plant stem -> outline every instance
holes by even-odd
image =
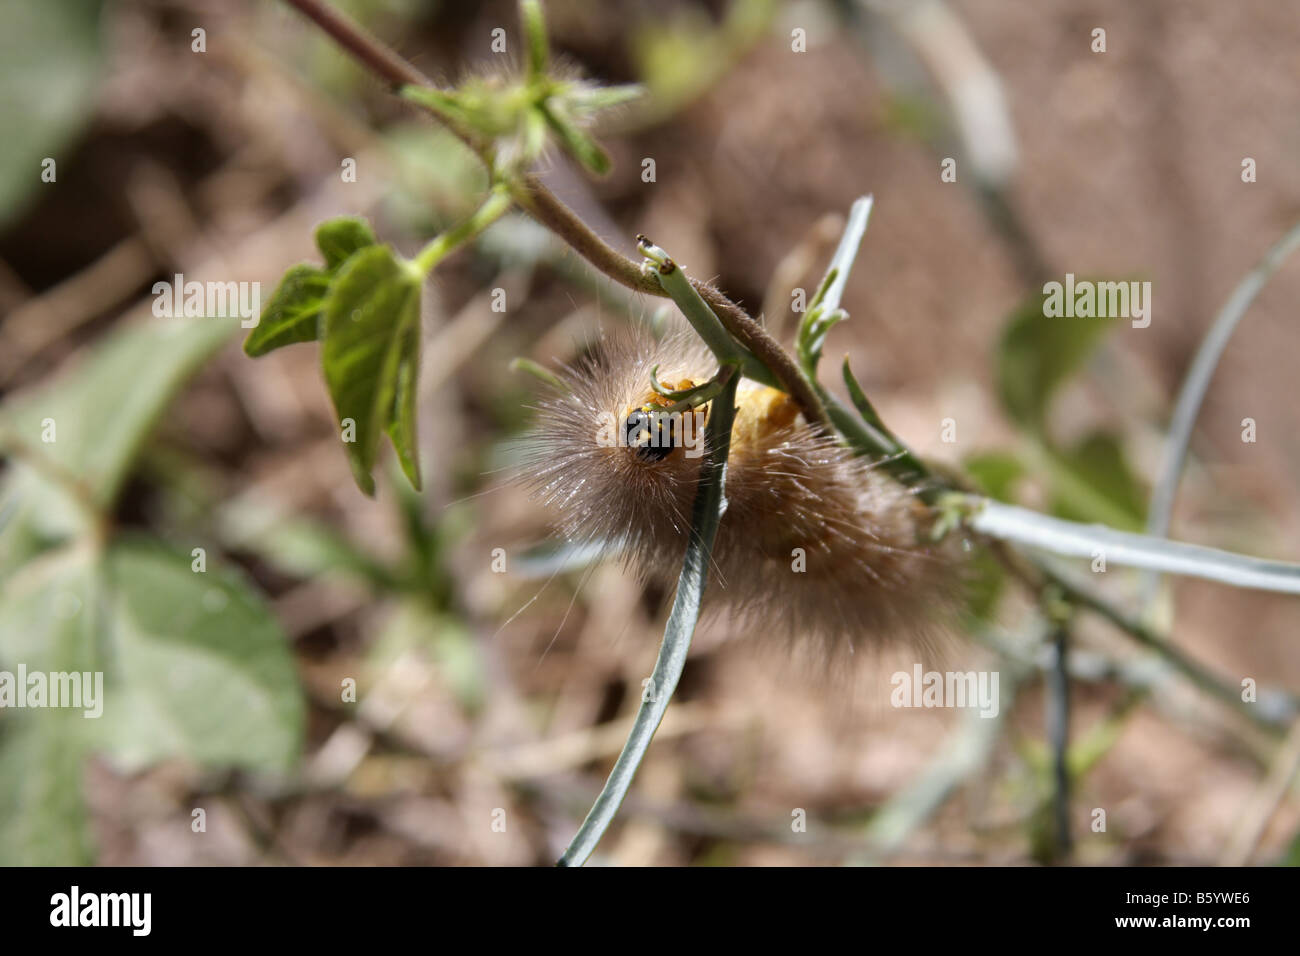
[[[314,22],[368,69],[395,89],[405,85],[428,86],[432,82],[412,64],[350,19],[337,11],[323,0],[284,0]]]
[[[1153,536],[1164,537],[1168,535],[1177,487],[1185,465],[1192,432],[1202,402],[1216,368],[1236,327],[1268,280],[1290,254],[1300,248],[1300,223],[1297,223],[1269,249],[1262,260],[1239,282],[1217,316],[1201,344],[1183,383],[1170,424],[1164,460],[1152,494],[1146,531]],[[1155,592],[1158,575],[1152,574],[1144,582],[1144,603],[1149,603]]]
[[[1202,691],[1228,705],[1258,725],[1273,732],[1291,722],[1300,711],[1300,705],[1293,696],[1283,693],[1261,694],[1258,701],[1252,704],[1243,702],[1239,688],[1223,682],[1196,660],[1187,655],[1142,621],[1124,613],[1092,591],[1077,584],[1070,578],[1040,563],[1036,566],[1047,580],[1058,587],[1069,602],[1097,614],[1115,627],[1131,636],[1138,644],[1151,650]]]
[[[527,46],[528,56],[527,60],[529,77],[533,80],[539,80],[544,76],[549,60],[549,46],[539,0],[523,0],[519,5]]]
[[[1101,525],[1087,525],[1051,517],[1023,508],[976,496],[969,496],[965,523],[973,530],[987,536],[1067,556],[1095,559],[1100,556],[1107,563],[1196,577],[1242,587],[1285,593],[1300,594],[1300,565],[1274,561],[1117,530]]]
[[[658,296],[668,295],[655,278],[644,273],[639,264],[608,245],[533,174],[512,187],[518,203],[541,223],[564,240],[603,274],[628,288]],[[692,278],[689,283],[713,311],[727,331],[770,370],[782,389],[794,398],[807,421],[816,427],[827,428],[830,424],[821,400],[788,354],[758,323],[717,288]]]
[[[643,236],[638,236],[638,247],[646,259],[646,271],[651,271],[662,288],[674,301],[700,337],[721,363],[734,363],[739,365],[746,376],[771,386],[779,385],[772,373],[749,352],[738,344],[683,272],[665,251]]]
[[[1068,662],[1070,627],[1069,620],[1061,620],[1054,625],[1051,645],[1053,653],[1052,664],[1047,674],[1047,729],[1052,751],[1052,789],[1055,857],[1059,862],[1068,859],[1072,848],[1069,806],[1070,802],[1069,743],[1069,723],[1070,703]]]
[[[683,671],[700,610],[700,605],[707,583],[712,547],[723,509],[726,468],[735,408],[736,387],[740,378],[736,365],[724,365],[719,375],[723,385],[722,393],[714,400],[707,428],[707,454],[701,465],[701,478],[693,505],[692,530],[661,647],[650,680],[649,693],[644,695],[629,736],[602,790],[574,838],[558,862],[558,866],[581,866],[589,858],[619,809],[668,706]]]
[[[495,188],[481,206],[469,217],[432,239],[415,257],[414,264],[423,277],[427,277],[443,258],[463,244],[473,238],[503,215],[511,207],[512,199],[508,192]]]

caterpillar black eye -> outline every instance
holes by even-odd
[[[647,411],[643,409],[638,409],[629,414],[623,424],[624,444],[635,451],[639,458],[648,462],[659,462],[668,456],[674,448],[672,430],[662,415]]]

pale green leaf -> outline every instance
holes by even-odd
[[[0,2],[0,143],[0,223],[12,218],[29,199],[45,190],[55,190],[72,173],[74,154],[70,147],[74,136],[91,121],[94,114],[96,86],[101,66],[100,39],[100,3],[96,0],[46,0],[39,2]],[[43,164],[46,159],[54,159],[54,183],[42,181]]]
[[[0,722],[0,865],[83,865],[91,862],[91,843],[82,787],[83,761],[97,719],[85,717],[87,708],[6,709]],[[18,683],[21,667],[29,677],[35,673],[92,671],[100,667],[94,655],[99,562],[92,548],[65,549],[32,562],[5,582],[0,597],[0,668],[13,677],[15,694],[25,694],[27,685]]]
[[[84,866],[94,862],[90,828],[83,790],[84,727],[86,722],[79,712],[45,710],[17,716],[8,715],[0,728],[0,866]]]
[[[1019,424],[1035,432],[1043,433],[1051,398],[1059,386],[1085,362],[1114,322],[1113,318],[1048,317],[1043,314],[1043,298],[1036,295],[1013,315],[1003,335],[998,351],[997,379],[999,395],[1007,414]]]
[[[97,744],[123,765],[136,768],[167,757],[183,757],[202,765],[270,771],[287,771],[299,754],[305,712],[287,639],[264,602],[240,574],[209,564],[204,572],[193,571],[190,557],[144,542],[122,542],[111,547],[106,567],[109,619],[106,661],[111,667],[103,717],[99,720]]]
[[[11,399],[0,412],[0,442],[13,458],[14,468],[5,478],[0,500],[15,510],[12,526],[0,540],[0,573],[38,552],[75,536],[87,529],[86,504],[106,511],[114,501],[144,439],[182,384],[236,332],[239,323],[223,318],[156,320],[134,324],[111,333],[83,358],[70,363],[57,377]],[[55,479],[55,475],[78,482],[84,502],[66,484]]]

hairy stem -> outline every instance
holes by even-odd
[[[284,0],[314,22],[374,74],[395,89],[406,85],[427,86],[432,82],[412,64],[350,19],[337,11],[323,0]]]

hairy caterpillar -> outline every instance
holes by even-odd
[[[951,546],[928,542],[929,511],[910,491],[805,422],[788,395],[746,379],[739,384],[725,487],[726,508],[716,539],[706,605],[728,607],[751,628],[793,639],[816,635],[834,646],[877,646],[897,638],[926,639],[957,591]],[[651,388],[652,369],[669,388],[680,389],[705,382],[717,369],[716,359],[691,332],[675,332],[658,341],[642,331],[602,340],[588,356],[561,371],[561,387],[539,405],[536,423],[525,444],[526,478],[561,536],[574,543],[605,545],[646,576],[673,574],[680,564],[690,531],[689,517],[698,484],[707,407],[681,413],[669,421],[653,414],[667,402]]]

